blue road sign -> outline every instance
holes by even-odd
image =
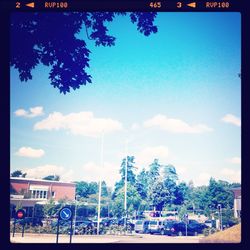
[[[71,209],[67,207],[65,207],[61,209],[59,213],[59,218],[63,220],[70,220],[72,218],[72,214],[73,214]]]

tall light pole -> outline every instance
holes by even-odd
[[[127,224],[127,174],[128,168],[127,170],[128,166],[128,158],[127,154],[128,148],[127,150],[128,146],[128,140],[126,140],[125,143],[125,173],[124,188],[124,207],[125,213],[124,224],[125,228]]]
[[[101,172],[100,170],[99,180],[99,184],[98,201],[98,211],[97,228],[97,233],[99,236],[100,226],[100,220],[101,204],[101,196],[102,182],[102,178],[101,173],[102,171]],[[101,145],[100,160],[100,164],[101,170],[104,168],[103,167],[103,151],[104,133],[102,130],[101,139]]]

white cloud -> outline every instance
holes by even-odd
[[[30,111],[27,111],[23,109],[19,109],[14,112],[16,116],[22,117],[31,118],[43,115],[44,114],[43,109],[43,107],[41,106],[36,106],[38,107],[33,107],[28,110]]]
[[[208,185],[209,183],[210,178],[212,177],[211,174],[210,174],[206,172],[201,172],[203,173],[200,173],[197,177],[193,179],[194,185],[197,186]]]
[[[182,166],[176,166],[173,164],[175,166],[177,174],[181,176],[184,176],[186,174],[188,169],[186,168],[188,167]]]
[[[231,182],[241,182],[241,171],[239,170],[233,170],[228,168],[224,168],[219,172],[220,178],[218,179],[225,180]]]
[[[239,157],[234,157],[230,159],[228,159],[229,164],[230,163],[235,164],[239,164],[240,166],[241,162],[241,158]]]
[[[159,114],[144,122],[144,127],[148,128],[151,127],[157,127],[163,130],[165,130],[174,133],[200,133],[209,132],[213,130],[213,129],[203,124],[199,124],[191,125],[179,119],[172,118],[168,118],[167,116],[160,114]]]
[[[169,151],[167,147],[165,146],[156,146],[154,147],[148,147],[139,152],[140,153],[135,154],[136,165],[139,166],[145,166],[145,167],[152,163],[154,159],[159,159],[160,163],[165,161],[167,160],[169,155]]]
[[[221,118],[222,121],[226,123],[230,123],[232,124],[240,127],[241,125],[241,119],[231,114],[226,114],[225,116]]]
[[[208,185],[211,177],[217,180],[217,181],[220,180],[227,181],[231,183],[234,182],[241,182],[241,171],[239,170],[235,170],[227,168],[223,168],[223,169],[217,171],[216,174],[212,175],[206,172],[203,172],[199,174],[196,178],[193,178],[193,181],[195,186]]]
[[[102,168],[100,164],[96,164],[95,162],[87,162],[82,168],[81,180],[88,181],[86,182],[95,181],[99,182],[100,177],[101,179],[101,180],[105,181],[108,186],[113,186],[118,179],[119,181],[120,176],[119,172],[120,166],[119,164],[117,165],[111,163],[105,162],[104,163]]]
[[[21,147],[16,153],[16,155],[23,157],[35,158],[39,158],[41,157],[45,154],[44,150],[40,149],[34,149],[30,147]]]
[[[47,118],[41,121],[36,123],[34,127],[35,130],[57,130],[62,129],[70,131],[73,135],[82,135],[91,137],[95,137],[99,136],[102,132],[106,133],[110,133],[110,132],[122,130],[122,124],[118,121],[108,118],[96,118],[92,112],[87,112],[71,113],[67,115],[63,115],[63,114],[59,112],[55,112],[50,114]]]
[[[131,126],[131,130],[138,130],[140,127],[138,123],[133,123]]]
[[[46,176],[51,175],[59,175],[61,181],[73,181],[73,171],[71,170],[65,170],[65,168],[61,166],[46,164],[47,165],[40,166],[33,168],[28,169],[24,169],[23,172],[27,173],[27,178],[36,178],[40,179]]]

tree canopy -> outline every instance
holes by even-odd
[[[40,12],[32,13],[25,12],[12,15],[10,35],[11,35],[11,54],[10,61],[11,65],[18,70],[20,80],[25,82],[32,79],[32,71],[40,64],[50,67],[49,79],[52,86],[59,89],[60,93],[69,93],[71,89],[76,90],[81,86],[92,82],[92,76],[86,72],[90,66],[89,57],[91,52],[88,48],[85,40],[92,40],[96,46],[114,46],[116,38],[108,34],[107,23],[114,21],[115,17],[119,15],[129,15],[131,22],[137,26],[137,30],[146,36],[157,32],[157,27],[153,24],[157,13],[153,12],[135,12],[131,13],[123,12],[76,12],[46,13]],[[87,39],[81,39],[75,37],[83,29],[85,29]]]
[[[60,180],[60,176],[58,175],[49,175],[45,177],[44,176],[43,180],[59,181]]]
[[[13,171],[11,174],[11,177],[21,177],[25,178],[27,174],[28,173],[23,173],[23,171],[21,170],[15,170],[17,171]]]

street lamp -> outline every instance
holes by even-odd
[[[98,211],[97,228],[97,233],[99,236],[100,224],[100,220],[101,204],[101,196],[102,180],[101,172],[100,170],[99,180],[99,184],[98,201]],[[100,155],[101,169],[103,169],[103,145],[104,137],[104,133],[102,130],[101,139],[101,150]]]
[[[128,164],[128,158],[127,154],[128,148],[127,150],[128,146],[128,140],[126,140],[125,143],[125,158],[126,156],[125,161],[125,173],[124,188],[124,193],[125,191],[124,198],[124,208],[125,212],[124,225],[126,228],[127,224],[127,174],[128,168],[127,170]]]

